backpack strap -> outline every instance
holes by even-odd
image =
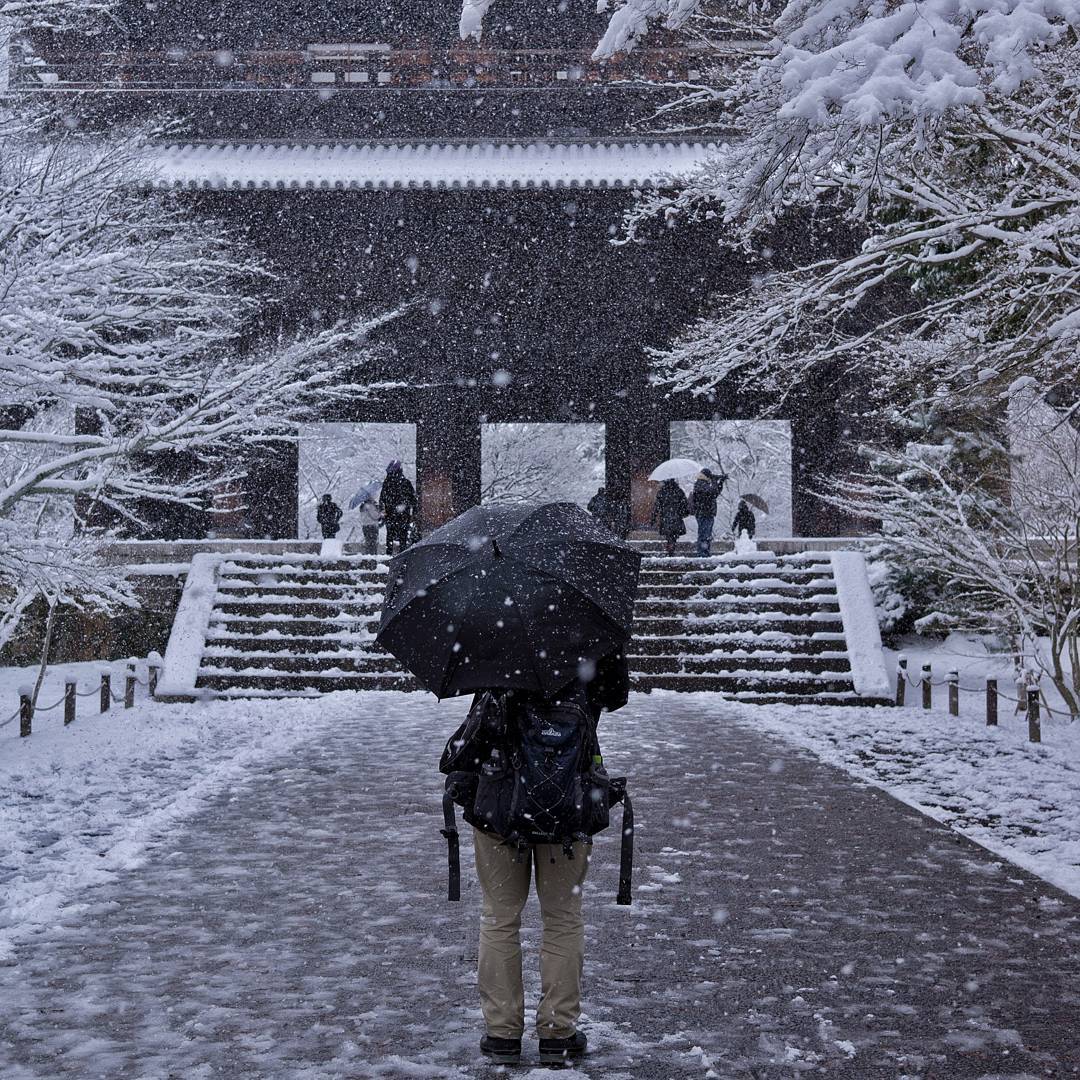
[[[622,814],[622,838],[621,842],[619,888],[616,901],[618,905],[629,906],[632,902],[631,886],[632,882],[634,819],[632,803],[628,794],[624,793],[622,800],[623,809]]]
[[[459,838],[453,801],[448,794],[444,794],[443,799],[444,827],[440,833],[446,838],[448,845],[448,866],[449,870],[448,889],[448,901],[460,901],[460,865]]]

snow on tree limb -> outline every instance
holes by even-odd
[[[658,22],[668,29],[675,30],[683,26],[699,7],[701,0],[621,0],[610,18],[604,34],[594,50],[593,59],[609,58],[620,52],[630,52],[647,33],[651,23]],[[598,3],[598,11],[607,9],[607,4],[602,7]]]
[[[483,31],[483,21],[494,0],[462,0],[462,9],[459,24],[459,35],[462,40],[475,39],[478,43],[481,39]]]
[[[651,23],[659,22],[669,29],[679,29],[699,7],[703,0],[617,0],[617,6],[611,16],[606,30],[594,52],[594,59],[603,59],[621,52],[631,51],[641,38],[645,36]],[[459,35],[462,40],[473,39],[479,42],[482,38],[484,18],[496,0],[463,0],[459,24]],[[597,12],[608,11],[608,0],[597,0]]]
[[[882,399],[920,387],[994,396],[1020,375],[1037,379],[1047,393],[1064,393],[1074,382],[1080,336],[1080,160],[1074,132],[1080,68],[1076,45],[1079,0],[1005,0],[993,6],[945,2],[875,4],[803,0],[790,3],[773,25],[773,53],[744,63],[712,97],[715,121],[743,132],[676,195],[646,195],[627,221],[630,240],[643,220],[661,215],[670,221],[723,216],[733,236],[754,257],[764,232],[796,208],[841,219],[862,244],[847,253],[798,266],[760,255],[749,289],[737,296],[718,297],[715,310],[658,357],[663,377],[680,389],[708,389],[737,372],[788,389],[837,363],[869,373]]]
[[[0,612],[0,641],[35,593],[72,602],[110,606],[130,600],[119,570],[103,565],[99,552],[114,525],[140,525],[154,506],[205,508],[209,487],[243,478],[245,442],[283,438],[292,423],[318,415],[335,402],[371,392],[360,373],[375,353],[366,336],[384,317],[333,326],[308,338],[246,347],[242,339],[273,274],[215,223],[199,220],[173,199],[134,190],[129,181],[144,160],[145,138],[138,132],[99,142],[73,134],[42,140],[20,120],[0,134],[0,322],[5,332],[0,355],[0,573],[7,612]],[[186,464],[179,472],[161,467],[179,454]]]
[[[75,29],[88,30],[108,19],[116,5],[113,0],[4,0],[0,5],[0,20],[9,20],[10,24],[20,30],[64,30]]]

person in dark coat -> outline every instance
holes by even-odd
[[[337,535],[343,511],[333,500],[330,493],[325,493],[319,503],[316,514],[317,521],[321,528],[324,539],[331,539]]]
[[[615,534],[616,526],[617,508],[604,487],[600,487],[592,498],[588,501],[587,508],[588,512],[609,530]]]
[[[379,505],[384,515],[387,537],[387,554],[392,554],[396,543],[399,552],[404,550],[408,543],[410,524],[417,513],[418,504],[414,486],[403,473],[400,461],[393,460],[388,465],[379,500]]]
[[[656,497],[650,521],[651,525],[656,528],[664,538],[666,543],[666,553],[670,556],[674,555],[676,540],[686,532],[684,519],[690,512],[689,505],[685,494],[674,479],[668,479],[663,482]]]
[[[737,538],[745,531],[749,539],[753,539],[756,529],[756,519],[751,509],[745,500],[740,499],[735,516],[732,523],[732,532]]]
[[[716,475],[706,467],[699,475],[696,481],[689,500],[690,512],[695,516],[697,523],[697,554],[702,557],[711,555],[711,545],[717,508],[717,501],[727,478],[726,474]]]

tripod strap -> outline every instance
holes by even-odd
[[[460,901],[460,866],[459,835],[457,827],[453,800],[449,796],[444,794],[443,799],[444,827],[440,833],[446,838],[448,845],[448,868],[449,872],[448,887],[448,901]]]
[[[622,815],[622,831],[620,863],[619,888],[616,901],[618,905],[629,906],[632,902],[631,886],[632,882],[634,829],[634,817],[632,803],[628,794],[624,794],[622,801],[623,810]]]

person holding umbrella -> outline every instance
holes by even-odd
[[[450,854],[450,900],[461,898],[454,803],[472,826],[476,868],[483,895],[478,982],[486,1030],[479,1044],[483,1055],[508,1065],[520,1061],[524,1013],[519,930],[534,870],[542,917],[541,994],[536,1019],[541,1064],[560,1064],[585,1054],[588,1039],[578,1028],[584,945],[581,886],[587,873],[591,836],[607,826],[610,805],[623,801],[623,834],[618,903],[629,903],[633,820],[624,780],[606,775],[595,730],[602,709],[615,710],[627,701],[628,681],[624,648],[631,629],[641,555],[576,505],[476,507],[434,532],[392,561],[378,640],[439,697],[475,693],[469,717],[447,743],[440,767],[447,775],[444,815]]]
[[[738,504],[737,510],[732,523],[732,533],[738,538],[745,533],[748,540],[753,540],[756,529],[756,519],[746,499],[742,497]]]

